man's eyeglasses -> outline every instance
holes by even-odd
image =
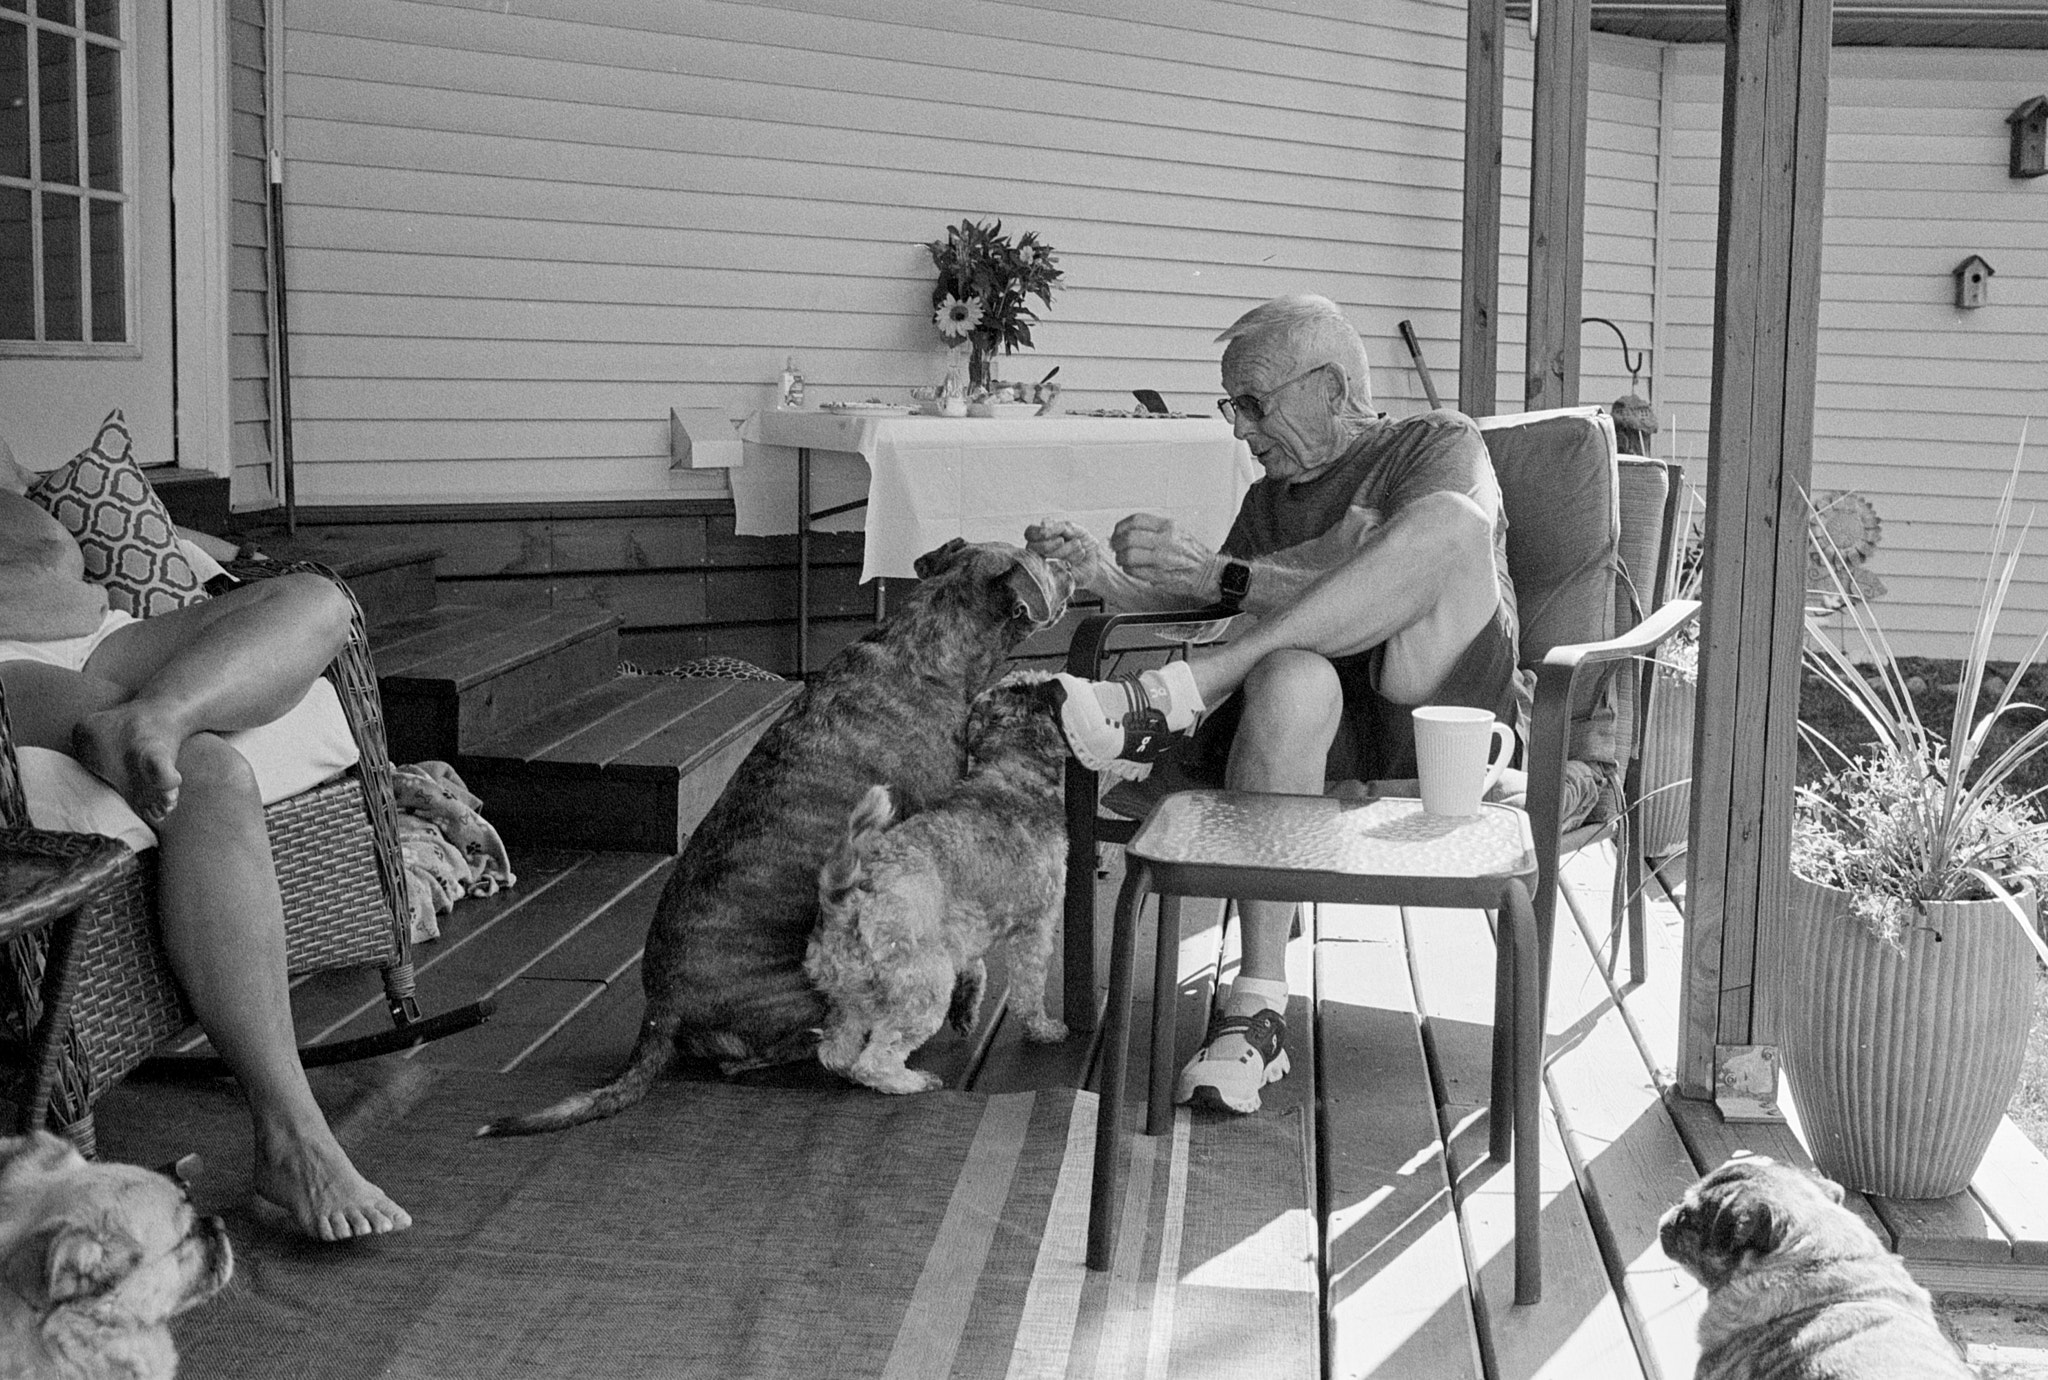
[[[1318,364],[1291,377],[1261,394],[1243,394],[1217,399],[1216,406],[1225,420],[1235,424],[1240,415],[1255,424],[1264,421],[1270,401],[1288,387],[1318,372],[1324,365]]]

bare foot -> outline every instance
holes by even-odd
[[[356,1170],[344,1151],[330,1136],[294,1140],[271,1151],[259,1141],[256,1153],[255,1188],[261,1196],[285,1210],[308,1235],[327,1242],[402,1231],[413,1225],[410,1215]]]
[[[157,716],[131,702],[87,716],[78,723],[73,734],[75,751],[82,764],[118,791],[143,818],[153,824],[164,818],[176,805],[181,778],[175,764],[184,736]]]

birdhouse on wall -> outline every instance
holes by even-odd
[[[2022,103],[2007,119],[2012,128],[2011,140],[2010,175],[2014,178],[2030,178],[2048,174],[2048,96],[2037,96]]]
[[[1953,272],[1955,283],[1955,305],[1959,308],[1976,308],[1987,304],[1989,299],[1989,280],[1996,270],[1980,256],[1972,255],[1956,266]]]

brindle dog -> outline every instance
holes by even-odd
[[[827,1007],[802,971],[808,942],[818,921],[818,870],[843,839],[848,815],[874,784],[885,785],[906,818],[953,789],[965,773],[964,738],[970,703],[1003,673],[1007,652],[1028,633],[1060,618],[1073,586],[1067,567],[1011,545],[954,542],[918,559],[919,584],[887,622],[837,655],[804,689],[749,753],[684,848],[652,918],[642,965],[646,1007],[637,1042],[624,1068],[611,1082],[534,1113],[492,1121],[479,1134],[524,1134],[553,1130],[614,1114],[637,1102],[679,1056],[710,1059],[728,1073],[812,1056]]]

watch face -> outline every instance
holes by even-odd
[[[1220,577],[1220,591],[1225,598],[1232,601],[1241,600],[1248,592],[1251,576],[1250,566],[1240,562],[1230,562],[1225,565]]]

